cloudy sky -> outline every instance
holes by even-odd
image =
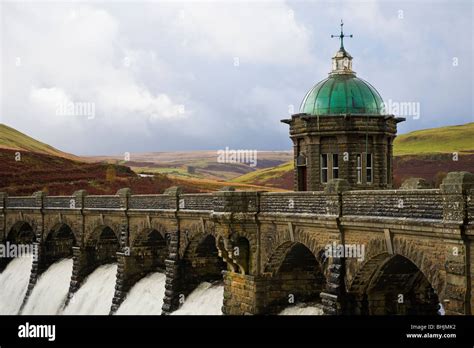
[[[0,121],[65,151],[83,155],[116,154],[128,152],[219,149],[223,148],[273,150],[289,149],[288,126],[279,122],[293,111],[297,112],[304,94],[330,71],[331,58],[339,46],[338,40],[329,38],[331,34],[338,34],[340,18],[344,19],[346,32],[355,36],[344,44],[354,58],[353,67],[357,74],[375,86],[386,102],[415,102],[420,104],[420,117],[409,117],[399,128],[400,133],[418,129],[472,122],[473,118],[473,1],[426,1],[338,1],[172,2],[158,1],[136,2],[121,1],[93,2],[1,2]],[[89,114],[79,111],[81,106],[91,106]]]

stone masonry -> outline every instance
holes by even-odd
[[[149,272],[162,271],[167,274],[163,313],[167,314],[179,307],[197,284],[202,281],[224,281],[223,313],[232,315],[276,313],[286,306],[300,302],[320,302],[325,314],[435,314],[440,302],[448,314],[472,315],[474,310],[474,256],[474,175],[466,172],[448,173],[440,189],[353,190],[351,184],[342,179],[330,181],[323,191],[292,192],[282,193],[225,191],[208,194],[183,194],[177,187],[157,195],[135,195],[129,190],[120,190],[115,196],[92,196],[81,190],[70,196],[55,197],[38,193],[29,197],[11,197],[0,193],[0,238],[3,243],[37,243],[39,252],[37,262],[33,263],[26,300],[40,274],[59,258],[72,257],[73,261],[69,298],[79,289],[85,277],[103,263],[118,262],[116,291],[111,303],[111,312],[116,311],[132,286]],[[363,255],[327,254],[328,246],[363,246]],[[0,266],[6,267],[6,259]]]

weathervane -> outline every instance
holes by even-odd
[[[343,26],[344,24],[342,18],[341,21],[341,25],[340,23],[341,29],[340,35],[331,35],[331,38],[338,37],[340,38],[341,42],[341,44],[340,49],[344,49],[343,43],[343,39],[344,37],[348,37],[352,38],[353,37],[352,33],[351,35],[344,35],[343,30]]]

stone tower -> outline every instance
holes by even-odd
[[[294,186],[296,191],[310,191],[323,190],[329,180],[338,178],[347,180],[352,189],[383,189],[392,188],[393,162],[392,148],[398,124],[406,119],[385,114],[383,100],[375,88],[367,82],[357,77],[352,68],[352,56],[344,49],[343,42],[344,35],[341,21],[341,34],[337,36],[341,41],[341,46],[332,59],[332,70],[327,78],[316,84],[306,95],[301,104],[299,113],[281,121],[290,125],[290,137],[293,142],[295,170],[295,181]]]

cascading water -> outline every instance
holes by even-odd
[[[83,284],[75,294],[66,307],[63,312],[63,314],[74,315],[74,314],[93,315],[108,315],[110,310],[111,305],[115,290],[117,268],[117,264],[107,264],[101,266],[86,278]]]
[[[207,282],[203,282],[186,298],[184,303],[179,309],[172,313],[172,315],[221,315],[222,313],[223,298],[224,292],[224,287],[222,283],[212,284]]]
[[[4,271],[0,275],[0,315],[14,315],[18,314],[28,286],[32,265],[32,257],[25,256],[23,257],[15,258],[9,263]]]
[[[65,302],[67,295],[72,271],[73,263],[72,259],[65,259],[57,262],[50,266],[41,276],[32,291],[21,313],[25,315],[54,315],[60,313]]]
[[[281,315],[323,315],[323,311],[320,304],[310,303],[298,303],[298,304],[286,308],[278,314]]]
[[[116,314],[122,315],[160,315],[165,291],[165,282],[166,278],[165,274],[156,272],[149,275],[137,282],[132,288],[124,301],[118,309]]]
[[[72,272],[72,259],[66,259],[53,264],[39,279],[22,311],[22,314],[90,314],[105,315],[109,314],[111,302],[114,295],[117,268],[116,264],[102,265],[87,277],[66,308],[62,309],[68,290],[70,277]],[[156,272],[149,275],[135,284],[118,310],[116,314],[160,315],[165,289],[165,274]],[[31,257],[23,257],[12,260],[5,270],[0,275],[0,314],[18,314],[28,285],[32,261]],[[203,282],[194,291],[189,294],[180,308],[171,315],[222,315],[223,294],[224,290],[222,283],[213,283]],[[322,309],[316,304],[297,304],[283,310],[279,315],[322,315]]]

